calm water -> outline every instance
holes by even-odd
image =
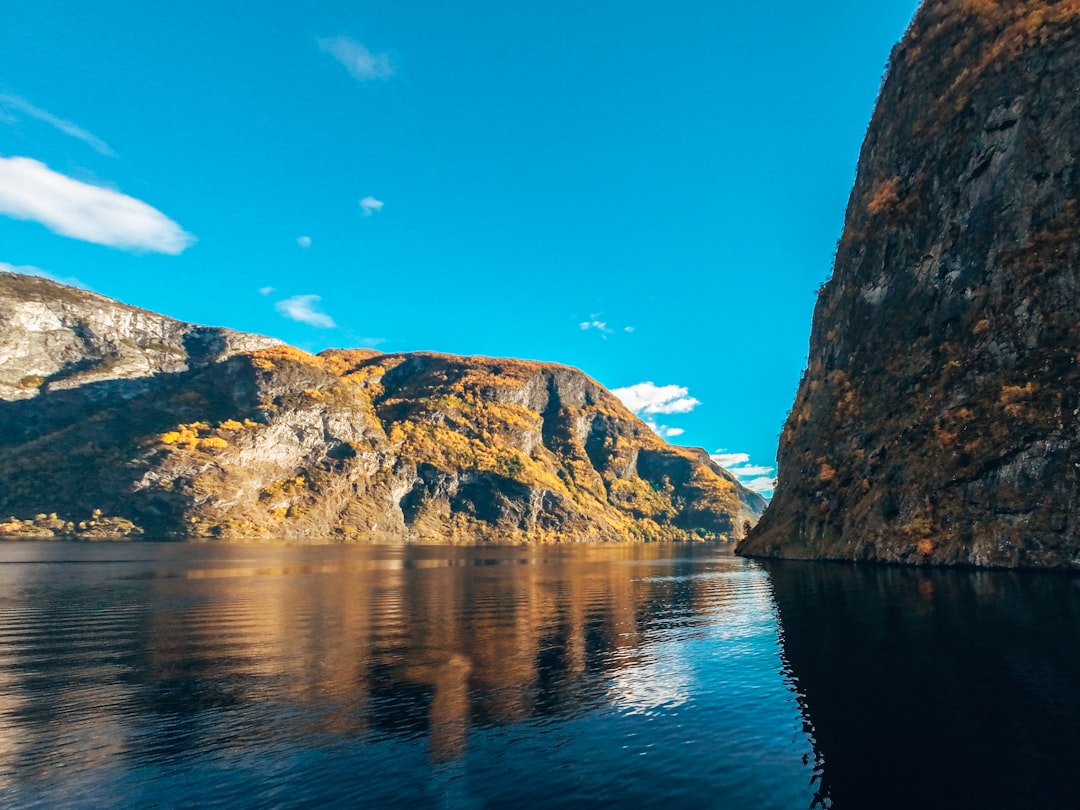
[[[331,803],[385,807],[665,806],[806,807],[812,796],[813,754],[793,688],[783,669],[768,576],[759,568],[708,547],[514,549],[38,544],[0,546],[0,806],[116,806],[318,807]]]
[[[1080,747],[1080,579],[1029,574],[952,574],[810,565],[758,565],[714,547],[511,549],[22,544],[0,546],[0,807],[318,807],[327,805],[448,808],[607,807],[1080,807],[1072,773]]]

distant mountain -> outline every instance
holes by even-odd
[[[264,337],[187,324],[40,278],[0,272],[0,515],[16,518],[0,526],[0,536],[112,536],[299,539],[314,542],[548,542],[737,539],[766,505],[699,450],[668,446],[599,384],[577,370],[552,364],[425,353],[383,354],[368,350],[327,350],[315,356]]]
[[[986,566],[1080,566],[1080,180],[1080,1],[926,0],[893,56],[863,148],[832,277],[819,294],[810,343],[809,364],[780,441],[778,488],[765,517],[739,551],[748,555]]]

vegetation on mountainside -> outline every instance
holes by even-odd
[[[126,519],[106,516],[96,509],[85,520],[73,521],[62,519],[56,513],[38,514],[32,518],[23,520],[13,517],[4,522],[0,522],[0,540],[42,539],[91,540],[112,540],[137,538],[143,536],[143,530]]]
[[[136,503],[131,516],[153,536],[247,537],[337,537],[342,540],[419,539],[466,542],[735,539],[741,532],[743,512],[737,484],[699,451],[669,447],[601,387],[574,370],[533,362],[425,354],[385,355],[369,350],[330,350],[315,356],[286,345],[246,353],[193,373],[161,376],[151,392],[128,403],[74,408],[70,421],[0,450],[0,479],[21,482],[0,493],[0,511],[28,514],[46,490],[70,514],[89,496],[75,483],[85,479],[110,514]]]

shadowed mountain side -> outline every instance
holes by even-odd
[[[1080,567],[1080,365],[1080,176],[1074,156],[1079,153],[1080,1],[926,0],[894,53],[862,151],[832,277],[819,294],[810,342],[809,363],[779,443],[779,485],[767,514],[740,550],[744,555],[1010,567]]]
[[[765,502],[711,462],[704,451],[668,446],[601,386],[577,370],[550,364],[420,353],[387,355],[368,350],[329,350],[316,356],[280,344],[246,353],[222,352],[207,362],[187,362],[181,367],[128,363],[123,378],[87,379],[57,389],[49,382],[0,405],[0,513],[25,518],[47,512],[78,521],[94,510],[128,519],[154,537],[293,538],[306,540],[480,542],[735,539],[761,513]],[[0,333],[26,331],[26,319],[10,295]],[[58,286],[69,320],[84,293],[35,278],[36,291]],[[40,342],[9,334],[3,346],[31,345],[24,355],[42,367]],[[103,321],[116,323],[107,299],[92,295],[85,302]],[[93,345],[122,343],[123,337],[98,328]],[[83,363],[68,341],[63,369]],[[193,328],[180,323],[171,332],[190,335]]]
[[[822,778],[820,794],[831,799],[834,808],[976,807],[981,808],[1072,808],[1080,805],[1080,789],[1075,778],[1075,752],[1080,749],[1080,698],[1074,686],[1080,676],[1078,580],[1053,574],[953,571],[781,561],[763,563],[771,577],[781,625],[784,651],[812,733]]]

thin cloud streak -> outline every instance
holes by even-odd
[[[15,219],[37,221],[59,235],[134,252],[153,252],[178,255],[197,240],[164,214],[146,203],[117,191],[84,183],[54,171],[39,161],[24,157],[0,158],[0,213]]]
[[[27,275],[39,277],[55,282],[88,290],[90,288],[78,278],[69,276],[60,276],[32,265],[13,265],[9,263],[0,261],[0,272],[6,272],[16,274]]]
[[[275,303],[275,308],[283,317],[318,328],[325,329],[336,328],[336,323],[329,315],[321,311],[318,305],[322,296],[310,294],[308,295],[298,295]]]
[[[10,111],[18,112],[45,123],[65,134],[81,141],[99,153],[109,157],[116,157],[116,153],[100,138],[74,123],[56,116],[51,113],[32,104],[20,96],[0,93],[0,106]]]
[[[384,80],[395,74],[395,69],[388,55],[384,53],[373,53],[362,44],[346,36],[316,38],[320,49],[334,58],[347,70],[352,77],[360,81]]]
[[[728,467],[728,471],[739,477],[748,477],[766,475],[772,473],[775,468],[770,466],[756,465],[746,465],[748,466]]]

